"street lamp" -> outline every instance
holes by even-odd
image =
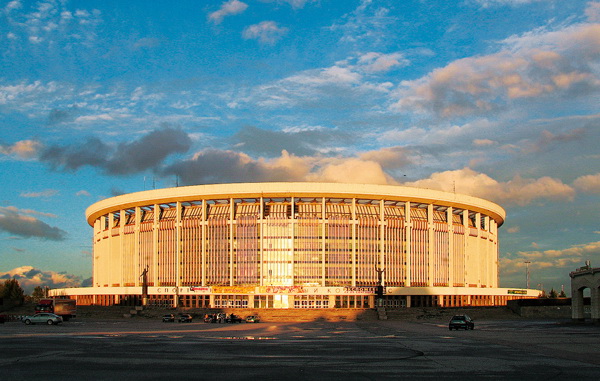
[[[526,289],[529,289],[530,279],[530,275],[528,267],[528,265],[532,262],[528,261],[523,262],[526,264]]]

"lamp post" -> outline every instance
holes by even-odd
[[[528,261],[523,262],[526,264],[526,289],[529,289],[530,279],[530,275],[528,267],[528,265],[532,262]]]

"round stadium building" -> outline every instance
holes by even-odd
[[[504,305],[510,299],[539,296],[536,290],[498,287],[498,230],[505,220],[505,211],[497,204],[471,196],[411,187],[336,183],[247,183],[190,186],[146,191],[109,198],[91,205],[86,212],[87,221],[93,228],[93,287],[50,290],[53,297],[72,297],[81,305],[154,305],[195,308],[372,308],[379,304],[389,307],[439,306],[443,307]]]

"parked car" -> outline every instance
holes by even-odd
[[[204,322],[207,323],[216,323],[216,314],[206,314],[204,318]]]
[[[62,323],[63,321],[62,317],[51,313],[39,313],[29,316],[24,316],[22,319],[23,322],[28,325],[32,324],[36,324],[38,323],[51,325],[58,324]]]
[[[226,320],[227,323],[240,323],[242,322],[242,318],[241,317],[234,314],[229,314]]]
[[[162,318],[162,322],[174,322],[175,320],[175,315],[173,314],[164,314]]]
[[[183,323],[191,323],[193,319],[192,316],[193,315],[181,313],[178,316],[178,322]]]
[[[473,320],[467,315],[456,315],[451,318],[451,319],[449,323],[449,330],[457,329],[473,330],[475,325]]]
[[[247,316],[245,320],[248,323],[257,323],[261,320],[260,319],[258,315],[249,315],[251,316]]]

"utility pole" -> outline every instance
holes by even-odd
[[[529,289],[530,281],[530,275],[528,267],[531,262],[530,261],[526,261],[524,262],[526,265],[526,289]]]

